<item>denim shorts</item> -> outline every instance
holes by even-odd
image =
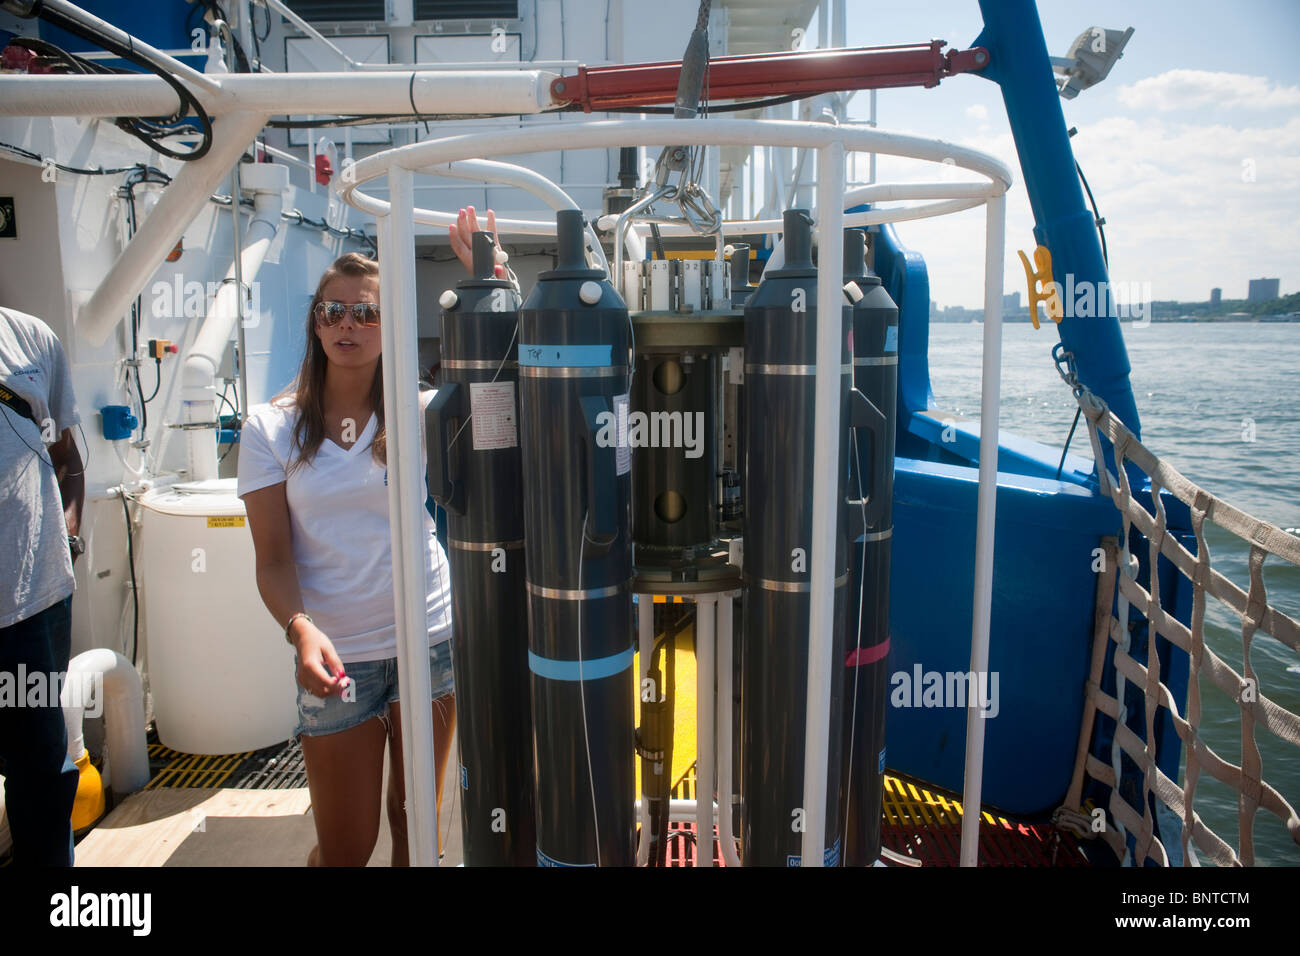
[[[345,664],[345,672],[352,682],[342,696],[336,694],[322,700],[297,684],[297,707],[299,720],[295,735],[322,736],[354,728],[377,716],[386,716],[389,703],[400,700],[396,657],[386,659]],[[431,696],[434,700],[453,692],[452,640],[448,639],[429,648]],[[294,663],[295,682],[299,662],[295,654]]]

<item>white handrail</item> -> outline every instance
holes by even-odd
[[[970,672],[977,681],[987,672],[991,619],[999,424],[1002,291],[1005,223],[1005,196],[997,196],[988,200],[986,222],[986,256],[978,491]],[[981,806],[985,711],[971,701],[967,717],[960,866],[978,866],[978,837]]]
[[[802,867],[824,866],[831,685],[834,675],[833,647],[835,563],[838,509],[843,493],[838,465],[841,418],[841,349],[843,338],[838,305],[844,301],[842,289],[843,205],[839,197],[847,163],[843,145],[833,141],[817,150],[817,235],[821,267],[817,273],[816,371],[813,425],[814,444],[812,474],[814,478],[811,547],[809,553],[810,579],[807,688],[805,718]]]
[[[399,680],[406,705],[401,708],[404,772],[410,862],[412,866],[437,866],[437,815],[434,760],[435,742],[431,707],[423,703],[432,699],[427,618],[426,544],[419,401],[414,385],[419,376],[416,342],[414,234],[411,218],[399,214],[378,220],[379,251],[384,265],[379,274],[386,321],[381,322],[382,355],[387,451],[388,490]],[[391,193],[399,210],[412,205],[411,174],[398,168],[390,178]]]

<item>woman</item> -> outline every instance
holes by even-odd
[[[397,679],[380,336],[378,265],[355,252],[339,258],[321,278],[307,316],[307,351],[293,388],[252,411],[242,431],[238,482],[255,544],[258,591],[295,650],[300,734],[318,839],[308,864],[365,866],[377,841],[385,744],[390,749],[387,815],[392,835],[392,865],[408,863],[401,732],[401,703]],[[455,722],[451,653],[451,609],[446,560],[427,515],[427,611],[439,797]]]

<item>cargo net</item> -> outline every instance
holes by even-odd
[[[1300,747],[1300,718],[1265,696],[1251,662],[1252,641],[1263,632],[1300,654],[1300,623],[1268,604],[1262,569],[1269,554],[1300,568],[1300,538],[1254,518],[1197,486],[1144,447],[1103,402],[1077,382],[1071,363],[1061,373],[1073,390],[1087,424],[1102,489],[1122,514],[1122,544],[1106,538],[1105,559],[1099,579],[1091,670],[1074,774],[1064,807],[1057,811],[1056,821],[1083,836],[1104,838],[1119,859],[1126,862],[1131,842],[1133,865],[1169,865],[1169,857],[1156,832],[1153,795],[1181,821],[1182,864],[1193,864],[1189,841],[1203,857],[1221,866],[1254,865],[1254,818],[1261,808],[1281,819],[1294,842],[1300,845],[1300,817],[1279,791],[1265,781],[1256,732],[1261,727],[1292,746]],[[1239,711],[1242,755],[1239,767],[1219,755],[1201,738],[1202,676],[1226,695]],[[1198,783],[1205,773],[1229,787],[1237,795],[1239,850],[1207,827],[1194,807]],[[1238,673],[1204,643],[1207,594],[1232,610],[1240,621],[1243,674]],[[1245,591],[1213,567],[1204,528],[1207,519],[1248,545],[1249,591]],[[1162,679],[1157,634],[1189,656],[1186,714],[1179,714],[1176,698]],[[1193,588],[1189,628],[1163,605],[1158,558],[1162,555]],[[1166,727],[1171,720],[1185,755],[1185,784],[1181,787],[1157,766],[1157,724]],[[1168,529],[1162,489],[1189,507],[1197,554],[1193,555]],[[1110,790],[1106,809],[1114,826],[1097,827],[1096,816],[1081,811],[1085,775]],[[1115,721],[1108,765],[1090,750],[1099,712]],[[1128,685],[1145,693],[1145,741],[1129,727],[1130,716],[1124,705]],[[1134,497],[1127,465],[1137,466],[1151,481],[1151,509]],[[1129,553],[1135,530],[1147,541],[1149,590],[1139,583],[1137,555]],[[1146,653],[1131,654],[1130,611],[1146,616]],[[1110,643],[1114,644],[1115,695],[1103,692],[1103,668]],[[1121,786],[1121,754],[1136,766],[1141,786]],[[1114,450],[1118,478],[1107,468],[1099,436],[1106,436]]]

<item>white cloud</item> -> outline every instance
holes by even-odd
[[[966,117],[981,122],[987,122],[989,118],[989,114],[987,108],[982,104],[975,103],[966,108],[965,113]]]
[[[1112,281],[1150,283],[1154,299],[1208,300],[1210,286],[1222,287],[1225,298],[1245,298],[1247,278],[1280,275],[1284,293],[1295,291],[1300,282],[1293,251],[1300,246],[1300,116],[1279,126],[1182,123],[1115,116],[1082,128],[1072,144],[1106,221]],[[925,255],[930,273],[932,298],[943,304],[976,306],[982,301],[984,228],[983,210],[971,210],[959,215],[897,226],[903,242]],[[991,154],[1005,161],[1017,179],[1008,195],[1004,286],[1007,292],[1025,289],[1025,279],[1015,249],[1033,249],[1032,216],[1010,133],[963,137],[959,144]],[[881,156],[880,181],[941,180],[933,166]],[[968,177],[960,170],[951,179]]]
[[[1234,73],[1183,69],[1174,69],[1120,88],[1117,95],[1123,104],[1132,109],[1153,109],[1161,111],[1211,109],[1273,109],[1300,105],[1300,86],[1285,86],[1273,83],[1265,77]]]

